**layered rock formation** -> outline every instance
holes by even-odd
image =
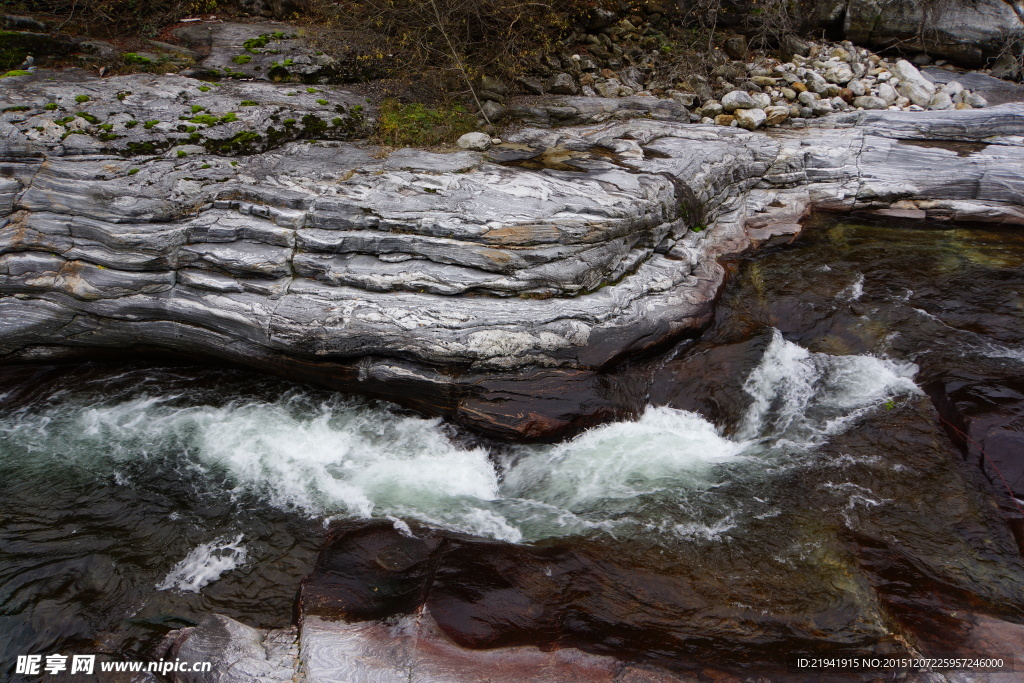
[[[601,391],[600,372],[627,356],[656,347],[704,325],[725,272],[717,260],[776,234],[797,232],[799,219],[811,210],[890,210],[906,216],[1019,223],[1024,108],[1014,105],[978,110],[921,113],[857,112],[822,120],[815,127],[767,136],[737,129],[641,119],[558,130],[524,129],[486,155],[399,150],[385,157],[373,148],[324,138],[344,138],[362,122],[356,99],[342,92],[316,93],[281,85],[211,86],[185,77],[142,75],[104,80],[42,73],[5,81],[0,150],[0,353],[8,361],[80,356],[98,349],[154,349],[233,361],[364,393],[390,397],[495,434],[548,438],[623,409]]]
[[[1013,9],[1014,3],[1003,0],[965,0],[923,2],[908,0],[859,0],[848,3],[821,3],[841,18],[843,36],[856,43],[885,48],[896,45],[905,50],[921,50],[937,55],[943,55],[969,66],[981,66],[987,58],[1000,54],[1024,27]]]

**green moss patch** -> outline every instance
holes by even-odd
[[[378,117],[377,140],[384,144],[394,146],[427,146],[453,142],[463,134],[476,129],[476,117],[467,112],[461,105],[433,108],[429,108],[420,103],[403,104],[393,99],[383,101]]]

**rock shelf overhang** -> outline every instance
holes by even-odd
[[[90,92],[88,106],[108,117],[182,118],[203,97],[203,111],[228,111],[239,93],[178,76],[68,80],[5,85],[5,113],[0,121],[0,358],[10,362],[78,357],[98,349],[155,349],[226,360],[393,400],[445,415],[488,433],[548,439],[575,427],[590,414],[616,410],[595,394],[594,376],[623,358],[658,346],[706,324],[726,272],[718,260],[779,234],[795,233],[809,211],[881,211],[902,217],[1018,224],[1024,222],[1024,105],[939,112],[858,112],[820,120],[810,127],[765,133],[640,118],[557,130],[525,129],[488,154],[469,152],[440,154],[403,148],[380,159],[373,148],[342,140],[363,121],[347,117],[334,136],[309,120],[297,135],[340,138],[299,141],[266,133],[313,106],[285,96],[289,86],[259,85],[281,110],[262,108],[238,129],[260,135],[256,150],[191,144],[144,128],[135,142],[157,141],[167,152],[130,155],[125,139],[87,134],[52,136],[45,103],[72,101],[79,90]],[[351,112],[356,98],[334,93],[337,111]]]

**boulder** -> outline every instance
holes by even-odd
[[[857,107],[869,110],[876,110],[885,109],[888,105],[886,101],[880,97],[874,96],[861,96],[854,99],[853,105]]]
[[[903,52],[923,51],[934,57],[940,56],[970,67],[982,67],[985,59],[999,54],[1005,45],[1006,36],[1015,34],[1022,27],[1010,4],[1001,0],[951,0],[940,3],[910,2],[880,2],[876,0],[854,0],[841,4],[846,15],[840,28],[845,38],[857,44],[878,48],[898,47]]]
[[[772,98],[766,93],[752,93],[751,98],[754,103],[754,108],[764,109],[772,105]]]
[[[500,79],[492,76],[482,75],[476,83],[477,95],[480,99],[493,100],[501,103],[505,103],[505,98],[508,93],[508,87],[506,83]]]
[[[770,106],[764,110],[766,117],[764,124],[772,126],[780,124],[790,117],[790,107],[786,106]]]
[[[976,93],[972,93],[964,98],[964,102],[975,108],[981,108],[989,106],[986,98],[979,94]]]
[[[756,103],[748,92],[740,90],[734,90],[722,97],[721,103],[723,110],[727,113],[732,113],[738,109],[750,109],[756,107]]]
[[[43,22],[33,17],[16,15],[5,15],[0,16],[0,27],[6,30],[24,30],[42,33],[48,31],[48,26]]]
[[[731,35],[723,43],[723,50],[731,59],[743,61],[747,58],[748,50],[748,46],[746,37],[742,35]]]
[[[506,113],[506,107],[500,103],[493,100],[485,100],[482,105],[481,109],[481,113],[485,118],[488,121],[493,123],[502,119]]]
[[[928,104],[927,108],[931,110],[944,110],[953,108],[953,102],[951,96],[945,92],[937,92],[931,99]]]
[[[702,110],[703,115],[713,118],[724,112],[724,108],[720,102],[714,100],[710,100],[703,105]]]
[[[810,91],[814,92],[820,95],[824,93],[828,85],[827,80],[819,72],[812,70],[808,70],[804,77],[804,81]]]
[[[800,103],[806,106],[813,106],[814,103],[820,99],[817,94],[807,91],[799,93],[798,98],[797,98]]]
[[[899,94],[905,97],[913,104],[923,107],[927,107],[931,101],[934,91],[933,89],[927,89],[916,83],[910,82],[902,82],[898,84],[896,89]]]
[[[892,105],[897,100],[899,96],[895,88],[887,83],[882,83],[877,87],[878,96],[885,101],[886,106]]]
[[[828,99],[822,99],[813,103],[812,108],[813,111],[816,116],[824,116],[833,113],[835,109],[833,102]]]
[[[622,86],[617,80],[612,79],[595,83],[594,88],[597,94],[605,98],[614,98],[619,96],[619,93]]]
[[[739,127],[749,130],[755,130],[765,123],[767,117],[765,111],[759,108],[753,108],[751,109],[738,109],[734,111],[734,116]]]
[[[542,83],[537,79],[529,77],[520,77],[515,82],[527,92],[534,95],[544,95],[544,88]]]
[[[791,33],[786,33],[780,41],[780,51],[783,61],[792,61],[795,56],[807,56],[810,51],[810,45]]]
[[[485,133],[479,132],[471,132],[463,135],[457,140],[456,144],[460,148],[472,151],[487,151],[492,145],[491,137]]]
[[[839,85],[844,85],[854,78],[854,75],[850,65],[844,62],[831,67],[825,72],[824,77],[828,82]]]
[[[996,59],[991,68],[991,74],[993,77],[1007,80],[1017,80],[1020,76],[1022,71],[1020,62],[1014,54],[1001,54]]]
[[[957,81],[951,81],[941,85],[940,91],[946,93],[955,98],[957,95],[965,90],[964,86]]]
[[[553,94],[566,95],[575,95],[579,93],[579,86],[570,74],[562,72],[553,76],[548,83],[547,90]]]
[[[308,84],[320,84],[344,82],[358,82],[385,77],[393,67],[392,61],[371,43],[352,38],[334,54],[329,54],[310,44],[297,25],[280,22],[247,23],[243,22],[202,22],[183,25],[172,30],[170,34],[203,57],[195,67],[214,78],[233,78],[277,82],[300,82]]]
[[[696,101],[696,95],[692,93],[672,92],[671,97],[673,100],[686,107],[692,107]]]
[[[173,677],[174,683],[284,683],[292,680],[296,673],[298,651],[295,630],[260,631],[221,614],[211,614],[202,618],[198,625],[184,630],[173,645],[170,654],[177,660],[194,663],[207,662],[215,663],[211,672],[174,672]]]
[[[896,63],[892,68],[892,73],[900,80],[900,84],[912,84],[918,87],[921,91],[926,92],[930,95],[935,92],[935,84],[924,76],[913,64],[906,60],[900,59]]]

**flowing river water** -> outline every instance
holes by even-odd
[[[287,626],[300,580],[310,572],[331,521],[383,517],[399,528],[413,522],[511,543],[596,543],[639,572],[658,566],[682,579],[700,600],[687,609],[694,629],[708,626],[724,652],[750,653],[752,638],[776,654],[750,654],[749,661],[785,657],[787,637],[800,652],[812,641],[824,648],[869,647],[901,634],[927,644],[950,626],[935,616],[963,608],[1018,623],[1024,621],[1024,566],[1013,530],[1016,504],[1007,489],[1024,499],[1012,462],[990,463],[950,432],[952,413],[935,411],[965,391],[1012,412],[1024,383],[1024,232],[818,220],[794,244],[770,247],[737,260],[711,326],[700,336],[616,370],[608,391],[630,391],[638,397],[635,419],[607,423],[554,446],[490,443],[392,406],[224,368],[138,364],[0,368],[0,666],[5,678],[17,654],[110,652],[141,657],[166,632],[217,611],[258,627]],[[1019,439],[1024,421],[1009,419],[998,438]]]

